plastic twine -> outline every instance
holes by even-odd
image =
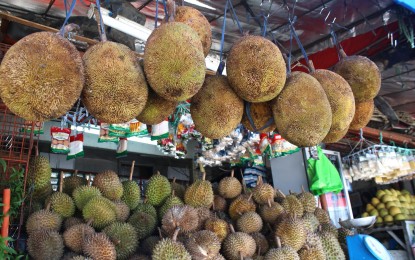
[[[220,50],[220,62],[217,71],[216,75],[222,75],[225,66],[225,62],[223,60],[223,53],[225,36],[226,26],[227,13],[229,4],[229,1],[226,1],[224,12],[224,17],[223,22],[221,35]]]
[[[100,27],[101,33],[100,31],[101,40],[104,41],[106,40],[106,36],[105,29],[102,17],[101,9],[100,0],[96,0],[96,5],[98,10],[100,23]]]
[[[64,36],[64,28],[68,22],[68,21],[70,17],[71,16],[76,4],[76,0],[72,0],[71,6],[69,10],[70,11],[66,13],[66,17],[62,26],[59,32],[60,35],[63,36]],[[64,0],[64,3],[66,9],[67,4],[66,0]]]
[[[308,68],[311,70],[311,65],[306,52],[295,30],[294,23],[295,23],[297,19],[296,15],[293,19],[289,19],[290,28],[293,35],[299,47],[306,62]]]

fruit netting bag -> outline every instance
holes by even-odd
[[[317,147],[318,160],[313,158],[308,159],[307,173],[311,184],[310,187],[310,191],[315,195],[320,195],[331,192],[338,193],[343,189],[343,185],[341,180],[340,175],[336,168],[323,152],[321,147]]]

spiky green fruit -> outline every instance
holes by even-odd
[[[148,182],[145,192],[145,195],[147,199],[147,202],[156,207],[161,206],[165,200],[171,193],[171,186],[169,180],[164,176],[159,173],[158,173],[154,175],[153,175]]]
[[[287,213],[294,214],[298,217],[302,217],[304,212],[304,208],[300,201],[299,201],[295,195],[288,195],[282,202],[281,204]]]
[[[115,200],[117,201],[113,201],[113,202],[115,206],[117,218],[117,221],[123,222],[127,221],[130,215],[130,209],[126,203],[120,200]]]
[[[150,215],[146,213],[138,211],[137,211],[132,214],[128,220],[128,224],[129,222],[135,229],[136,230],[138,239],[142,239],[150,235],[154,232],[155,229],[157,224],[157,219]]]
[[[42,230],[48,230],[59,231],[61,227],[62,223],[62,217],[58,214],[54,212],[52,212],[46,209],[41,209],[43,210],[37,211],[35,212],[28,217],[26,224],[26,230],[29,235],[35,231]]]
[[[316,209],[317,205],[315,197],[312,193],[304,191],[303,192],[297,195],[297,198],[303,206],[304,212],[314,213],[315,209]]]
[[[84,246],[84,252],[85,254],[93,259],[95,259],[116,260],[116,252],[114,244],[109,240],[108,236],[104,233],[96,233],[86,238]]]
[[[46,157],[42,156],[36,156],[31,159],[29,163],[28,175],[27,177],[28,187],[33,186],[35,191],[43,188],[49,184],[50,184],[50,180],[52,171],[51,169],[49,160]]]
[[[80,186],[76,188],[75,189],[73,193],[73,198],[75,202],[76,206],[79,210],[82,210],[83,208],[89,201],[91,199],[94,197],[101,196],[101,192],[100,191],[97,187],[89,186],[83,185],[85,186]]]
[[[73,199],[68,195],[64,193],[60,192],[54,192],[51,196],[47,201],[46,203],[49,204],[50,202],[50,207],[52,211],[57,213],[63,218],[67,218],[73,216],[75,212],[75,205]]]
[[[125,202],[132,211],[136,208],[140,201],[141,195],[140,187],[138,186],[137,182],[129,180],[122,182],[124,192],[123,193],[121,200]]]
[[[249,235],[245,233],[240,232],[236,232],[228,235],[222,243],[223,253],[226,259],[233,260],[237,260],[245,258],[250,258],[255,254],[256,248],[256,244],[254,239]]]
[[[87,185],[87,181],[85,178],[78,176],[74,176],[76,175],[64,178],[63,187],[63,192],[71,196],[76,188],[80,186]]]
[[[214,196],[212,186],[210,182],[205,180],[203,177],[202,179],[196,181],[186,189],[185,196],[185,203],[188,205],[195,207],[209,207],[212,205]]]
[[[280,238],[282,246],[289,246],[296,251],[303,247],[305,243],[307,234],[304,228],[304,224],[302,220],[294,216],[287,216],[283,218],[279,224],[278,224],[275,232],[275,236]]]
[[[86,224],[79,224],[72,226],[64,231],[63,235],[65,246],[69,248],[71,250],[77,253],[82,253],[83,249],[83,245],[86,238],[90,235],[94,234],[95,230],[90,226]]]
[[[107,170],[96,175],[93,181],[92,186],[94,186],[98,188],[101,192],[103,196],[111,200],[118,200],[122,197],[123,193],[123,186],[118,176],[114,171],[108,170]]]
[[[167,210],[176,205],[182,205],[184,204],[182,200],[178,197],[173,194],[171,195],[170,195],[159,209],[158,213],[159,220],[161,220],[167,211]]]
[[[63,255],[63,251],[64,247],[63,240],[61,236],[57,231],[47,230],[40,230],[34,232],[29,236],[27,241],[28,251],[31,256],[36,260],[46,260],[44,259],[53,260],[59,260]]]
[[[319,236],[321,240],[326,257],[326,259],[328,259],[345,260],[346,258],[339,242],[337,238],[332,232],[327,231],[323,231],[318,233]]]
[[[133,255],[136,250],[138,246],[138,242],[137,233],[135,229],[131,224],[127,223],[116,222],[106,227],[103,231],[109,238],[115,246],[117,257],[117,259],[126,259],[132,255]]]
[[[135,210],[135,212],[142,212],[146,213],[150,215],[156,219],[158,217],[156,208],[152,205],[146,202],[143,202],[138,204]]]
[[[195,233],[191,235],[189,239],[186,240],[185,246],[188,251],[191,255],[193,259],[211,259],[215,257],[219,252],[221,245],[220,241],[214,232],[203,230]]]
[[[116,221],[116,212],[115,205],[109,200],[103,197],[98,196],[91,199],[84,207],[82,211],[83,216],[86,221],[92,221],[92,225],[94,228],[101,229],[107,226]]]
[[[320,224],[318,220],[313,213],[306,212],[303,216],[302,218],[304,225],[304,227],[308,233],[312,233],[317,231],[319,224]]]
[[[268,251],[266,255],[265,256],[264,260],[300,260],[300,258],[296,251],[290,247],[288,246],[283,246],[285,247],[278,248],[274,248]]]
[[[157,244],[154,248],[152,254],[152,259],[155,260],[164,260],[168,259],[183,260],[191,260],[191,256],[185,248],[183,244],[174,240],[169,238],[166,238],[158,242]]]

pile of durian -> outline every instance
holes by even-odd
[[[132,180],[121,181],[115,172],[108,170],[96,175],[90,186],[84,178],[75,175],[63,179],[60,183],[60,190],[52,193],[48,192],[36,193],[45,183],[50,186],[50,167],[45,157],[37,156],[30,162],[29,179],[34,188],[35,197],[32,203],[32,208],[38,208],[28,216],[25,226],[28,235],[27,248],[31,258],[40,260],[67,259],[107,259],[200,260],[227,259],[231,260],[250,259],[282,260],[287,259],[320,259],[346,259],[345,236],[353,234],[350,230],[334,228],[326,211],[316,207],[315,197],[309,192],[285,195],[268,184],[259,179],[256,187],[248,191],[233,174],[222,179],[214,190],[211,183],[202,177],[186,188],[174,181],[170,182],[164,175],[154,174],[148,182],[144,194],[140,194],[139,186]]]

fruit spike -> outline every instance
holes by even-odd
[[[62,193],[63,191],[64,172],[62,170],[60,173],[60,179],[59,188],[59,192]]]
[[[129,178],[129,179],[131,182],[133,178],[133,174],[135,165],[135,160],[132,161],[132,162]]]

